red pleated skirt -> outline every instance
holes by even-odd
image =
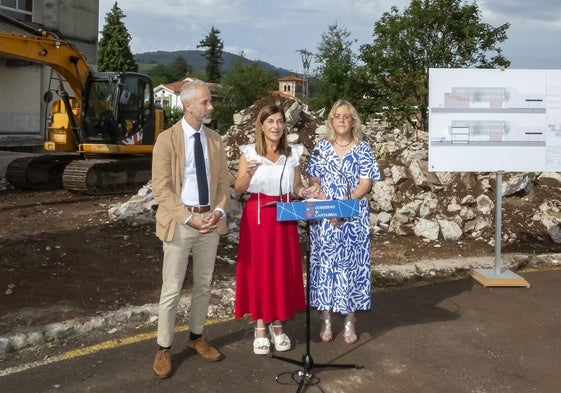
[[[236,272],[235,317],[240,318],[249,314],[253,320],[262,319],[267,323],[278,319],[283,321],[294,317],[296,312],[305,310],[305,291],[302,270],[302,257],[296,221],[276,221],[276,206],[263,206],[268,203],[278,201],[279,196],[269,196],[262,194],[251,194],[243,210],[239,232],[239,243]]]

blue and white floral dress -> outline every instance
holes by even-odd
[[[371,291],[370,234],[369,227],[370,221],[369,202],[365,196],[359,201],[359,216],[345,219],[341,225],[333,226],[328,219],[311,221],[310,229],[310,305],[320,310],[328,310],[345,315],[358,310],[368,310],[371,305]],[[307,175],[321,179],[321,187],[327,199],[346,199],[351,191],[357,188],[360,178],[379,180],[381,176],[373,150],[364,140],[356,144],[341,160],[328,140],[323,140],[317,143],[306,170]]]

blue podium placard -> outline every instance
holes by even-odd
[[[310,220],[335,218],[354,217],[359,215],[359,200],[355,199],[349,200],[309,200],[293,202],[280,202],[276,204],[277,210],[277,221],[303,220]]]

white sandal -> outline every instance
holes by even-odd
[[[290,339],[288,337],[285,333],[283,333],[279,335],[275,335],[274,330],[275,326],[277,328],[282,328],[282,325],[276,325],[276,326],[271,323],[270,325],[269,323],[269,330],[271,337],[271,342],[274,343],[275,349],[275,350],[279,352],[286,351],[290,349],[291,345]]]
[[[254,353],[258,355],[265,355],[269,354],[270,348],[269,339],[266,337],[255,337],[255,331],[260,330],[266,330],[265,326],[262,328],[255,328],[254,334],[253,349]]]

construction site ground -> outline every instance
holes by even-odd
[[[373,310],[359,315],[359,343],[348,347],[341,338],[342,319],[335,319],[336,338],[332,343],[321,344],[316,336],[320,324],[314,313],[311,320],[311,351],[315,363],[362,365],[360,369],[319,369],[312,374],[321,380],[305,389],[311,392],[556,392],[561,381],[558,370],[561,359],[561,337],[559,330],[561,303],[561,273],[554,262],[561,246],[546,240],[529,239],[504,248],[505,259],[515,254],[513,269],[531,284],[530,288],[485,287],[474,281],[458,261],[480,259],[491,264],[496,251],[491,244],[473,240],[427,242],[417,237],[380,234],[373,236],[373,267],[383,273],[373,275]],[[127,201],[130,195],[96,197],[71,194],[64,190],[36,192],[0,190],[0,337],[69,320],[88,320],[97,315],[130,307],[156,304],[161,282],[161,242],[154,236],[154,223],[136,224],[110,221],[107,213],[110,206]],[[151,373],[154,350],[154,321],[121,325],[116,329],[101,329],[85,335],[70,335],[31,349],[7,352],[0,362],[0,392],[56,392],[186,391],[203,392],[244,391],[292,391],[298,387],[279,384],[299,366],[281,360],[254,356],[251,350],[252,326],[249,320],[232,320],[227,311],[211,321],[206,334],[226,354],[226,360],[216,364],[205,363],[184,348],[187,327],[181,324],[173,350],[174,374],[169,381],[156,380]],[[215,282],[233,283],[237,245],[226,236],[221,243],[215,274]],[[304,312],[285,325],[294,345],[292,350],[282,355],[300,361],[306,350],[305,317]],[[437,269],[428,274],[421,274],[426,261],[455,261],[457,268],[444,275]],[[415,275],[383,274],[386,265],[409,267],[420,271]],[[232,303],[232,298],[225,296],[212,301]]]

